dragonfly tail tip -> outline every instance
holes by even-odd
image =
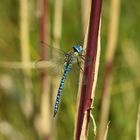
[[[57,112],[54,112],[53,117],[55,117]]]

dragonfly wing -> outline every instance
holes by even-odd
[[[41,46],[39,47],[45,47],[47,52],[47,56],[48,54],[47,59],[50,58],[57,56],[62,56],[63,55],[64,56],[66,52],[64,51],[59,48],[54,47],[46,43],[42,42],[41,41]]]
[[[56,57],[58,58],[54,58],[47,60],[40,60],[35,63],[35,67],[39,69],[42,68],[44,68],[45,69],[47,74],[51,76],[57,76],[62,75],[64,67],[64,59],[61,57]]]
[[[62,75],[64,67],[65,58],[65,54],[67,54],[62,50],[58,48],[52,47],[53,46],[46,44],[48,43],[41,42],[41,47],[45,47],[45,48],[47,52],[47,56],[46,60],[39,60],[36,64],[37,67],[40,68],[42,67],[46,69],[47,74],[54,76],[57,76]]]

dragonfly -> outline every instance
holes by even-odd
[[[83,60],[84,60],[83,49],[80,45],[76,45],[72,47],[72,50],[66,53],[65,52],[64,65],[64,70],[61,81],[60,82],[58,90],[56,97],[55,105],[54,108],[54,112],[53,117],[55,117],[58,111],[59,106],[60,102],[60,97],[61,99],[62,92],[64,85],[67,75],[71,69],[71,67],[74,63],[78,62],[77,63],[81,70],[80,64],[82,59]]]
[[[57,66],[57,72],[58,70],[59,72],[59,67],[61,67],[62,64],[63,66],[63,72],[61,80],[59,86],[58,91],[56,95],[56,99],[55,101],[53,117],[55,117],[58,111],[61,97],[62,93],[62,92],[66,78],[71,69],[73,64],[77,63],[80,70],[83,71],[81,67],[81,62],[82,64],[85,60],[84,50],[83,50],[82,46],[78,45],[74,45],[70,51],[66,52],[62,50],[60,50],[56,48],[52,47],[49,45],[45,43],[45,44],[42,42],[40,42],[47,46],[48,50],[49,49],[53,48],[51,49],[56,52],[55,58],[57,55],[57,53],[61,56],[56,58],[58,59],[52,58],[51,59],[51,63],[49,64],[48,65],[48,70],[50,65],[51,71],[53,71],[53,73],[56,73],[55,69],[56,69],[56,66]],[[55,68],[52,66],[54,66],[55,63]],[[59,63],[59,65],[58,67],[57,65],[58,65]],[[52,65],[50,64],[54,64]]]

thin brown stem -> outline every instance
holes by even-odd
[[[51,135],[50,130],[51,132],[50,123],[50,100],[49,95],[50,97],[48,90],[49,85],[48,82],[48,77],[46,76],[46,72],[45,68],[41,68],[40,71],[40,87],[41,85],[40,94],[40,99],[39,103],[40,103],[39,107],[40,111],[40,117],[39,124],[41,128],[40,130],[38,127],[38,132],[39,130],[45,140],[49,140],[51,137]],[[39,18],[40,28],[39,27],[40,31],[40,56],[41,60],[46,60],[47,56],[47,52],[44,41],[45,42],[47,42],[48,37],[47,34],[47,23],[48,9],[47,11],[48,1],[46,0],[40,0],[39,6],[40,12]]]

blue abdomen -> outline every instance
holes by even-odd
[[[62,91],[66,77],[68,72],[69,72],[70,68],[70,64],[67,63],[65,67],[63,75],[59,86],[58,92],[56,98],[54,110],[54,115],[52,116],[56,117],[55,116],[58,111],[58,109],[59,105],[62,92]]]

